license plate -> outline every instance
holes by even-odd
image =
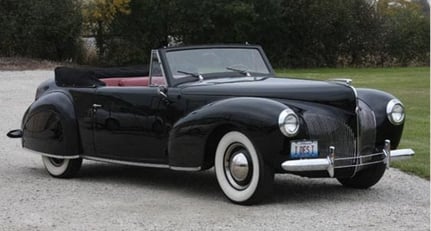
[[[290,155],[292,159],[309,158],[313,158],[318,157],[318,142],[316,141],[291,141],[291,151]]]

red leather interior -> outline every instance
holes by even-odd
[[[107,86],[121,86],[120,83],[120,81],[124,78],[103,78],[99,79],[99,80],[103,81],[106,85]]]
[[[119,86],[149,86],[149,77],[138,77],[136,78],[125,78],[120,80],[119,82]]]
[[[101,78],[100,80],[104,82],[107,86],[149,86],[149,77],[117,77],[115,78]],[[155,85],[165,85],[165,81],[163,77],[152,77],[152,84]]]

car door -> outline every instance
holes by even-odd
[[[166,155],[168,135],[168,130],[166,126],[166,116],[167,106],[164,102],[159,89],[156,87],[102,87],[97,89],[93,104],[94,110],[94,139],[95,155],[100,157],[128,161],[136,161],[152,163],[166,163]]]

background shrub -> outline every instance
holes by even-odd
[[[24,1],[8,0],[0,0],[0,24],[2,28],[0,35],[0,56],[20,56],[105,65],[147,64],[151,49],[176,44],[252,43],[262,45],[275,67],[397,66],[418,65],[429,65],[430,41],[429,6],[426,0],[318,0],[298,0],[294,1],[274,0],[90,0],[28,0]],[[80,36],[94,38],[97,50],[82,50]]]
[[[81,34],[82,21],[81,10],[77,2],[73,0],[64,0],[60,1],[54,0],[28,0],[24,1],[6,0],[0,0],[0,23],[1,27],[0,40],[0,56],[21,56],[62,61],[67,60],[75,60],[81,52],[80,43],[79,39]]]

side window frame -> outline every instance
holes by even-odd
[[[160,56],[158,50],[152,50],[151,53],[150,63],[149,74],[149,86],[167,86],[167,79],[165,74]],[[154,70],[152,70],[156,67],[153,65],[157,65],[161,73],[161,77],[164,78],[165,85],[161,85],[153,84],[153,80]]]

